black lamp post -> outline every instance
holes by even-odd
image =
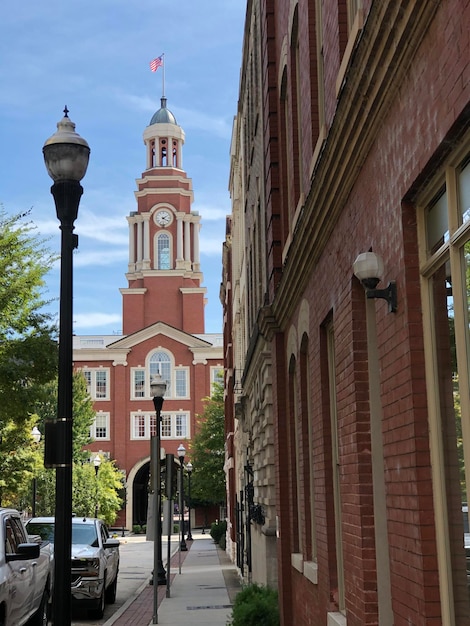
[[[73,325],[72,321],[73,299],[73,251],[78,245],[78,237],[73,232],[83,189],[79,181],[85,176],[89,159],[90,149],[86,141],[75,132],[75,125],[68,117],[68,110],[65,106],[64,117],[57,125],[57,132],[46,141],[43,148],[44,159],[48,173],[54,182],[51,189],[55,202],[57,216],[60,222],[61,242],[60,308],[57,418],[45,424],[45,466],[56,468],[55,528],[54,553],[54,575],[53,626],[69,626],[71,622],[71,540],[72,508],[72,396],[73,366],[72,357]]]
[[[150,385],[156,414],[156,426],[155,435],[151,437],[151,459],[152,463],[151,472],[153,476],[153,484],[154,490],[153,499],[154,537],[154,552],[153,575],[154,597],[154,605],[153,624],[158,623],[158,585],[162,584],[166,584],[166,573],[163,565],[162,556],[162,528],[161,513],[162,509],[161,502],[161,467],[160,463],[161,457],[161,413],[167,384],[158,373],[151,381]]]
[[[185,541],[184,530],[184,482],[183,478],[184,460],[186,450],[182,443],[180,444],[177,450],[178,455],[180,462],[180,506],[181,532],[180,551],[187,551],[187,546]]]
[[[186,537],[187,541],[192,541],[193,539],[191,531],[191,475],[193,470],[193,466],[191,462],[187,462],[186,468],[188,475],[188,532]]]
[[[36,510],[37,488],[37,483],[36,476],[33,476],[32,483],[32,517],[36,517]],[[34,426],[31,432],[31,435],[33,439],[35,444],[38,445],[41,439],[41,433],[36,425]]]

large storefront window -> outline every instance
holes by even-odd
[[[436,517],[441,593],[443,610],[448,607],[448,614],[443,616],[443,623],[466,625],[470,624],[470,534],[468,523],[470,452],[470,418],[469,381],[470,345],[469,323],[470,293],[470,170],[467,160],[462,160],[447,168],[440,190],[425,209],[422,222],[426,247],[422,265],[424,292],[427,296],[425,307],[428,335],[426,342],[428,372],[427,372]]]

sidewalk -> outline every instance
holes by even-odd
[[[188,551],[174,554],[171,560],[170,577],[171,585],[169,598],[166,597],[166,586],[162,585],[158,587],[158,624],[165,626],[179,626],[187,622],[194,626],[200,625],[209,626],[225,626],[231,615],[231,609],[235,595],[241,587],[236,568],[225,553],[213,541],[210,535],[204,535],[193,531],[193,541],[187,542]],[[137,593],[134,599],[129,601],[103,625],[105,626],[148,626],[153,623],[153,613],[154,593],[153,586],[145,584]],[[179,574],[179,561],[181,557],[181,574]]]

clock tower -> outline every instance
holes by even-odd
[[[182,156],[185,135],[183,129],[177,124],[174,114],[166,107],[166,97],[161,97],[161,107],[153,116],[143,134],[146,156],[146,169],[137,181],[137,210],[130,213],[127,219],[129,226],[129,259],[127,275],[128,287],[121,289],[123,300],[123,334],[128,335],[147,327],[156,322],[163,322],[190,334],[204,334],[204,310],[206,289],[201,286],[203,278],[200,268],[199,249],[200,215],[191,209],[193,198],[192,182],[183,169]]]

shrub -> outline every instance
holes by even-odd
[[[133,525],[132,529],[134,534],[140,534],[142,530],[141,525]]]
[[[244,587],[236,596],[232,611],[231,621],[228,622],[228,626],[279,626],[280,622],[278,603],[278,594],[276,590],[255,583]]]
[[[225,520],[221,521],[217,520],[211,524],[210,534],[213,539],[215,543],[219,543],[222,536],[225,535],[227,528],[227,523]]]

